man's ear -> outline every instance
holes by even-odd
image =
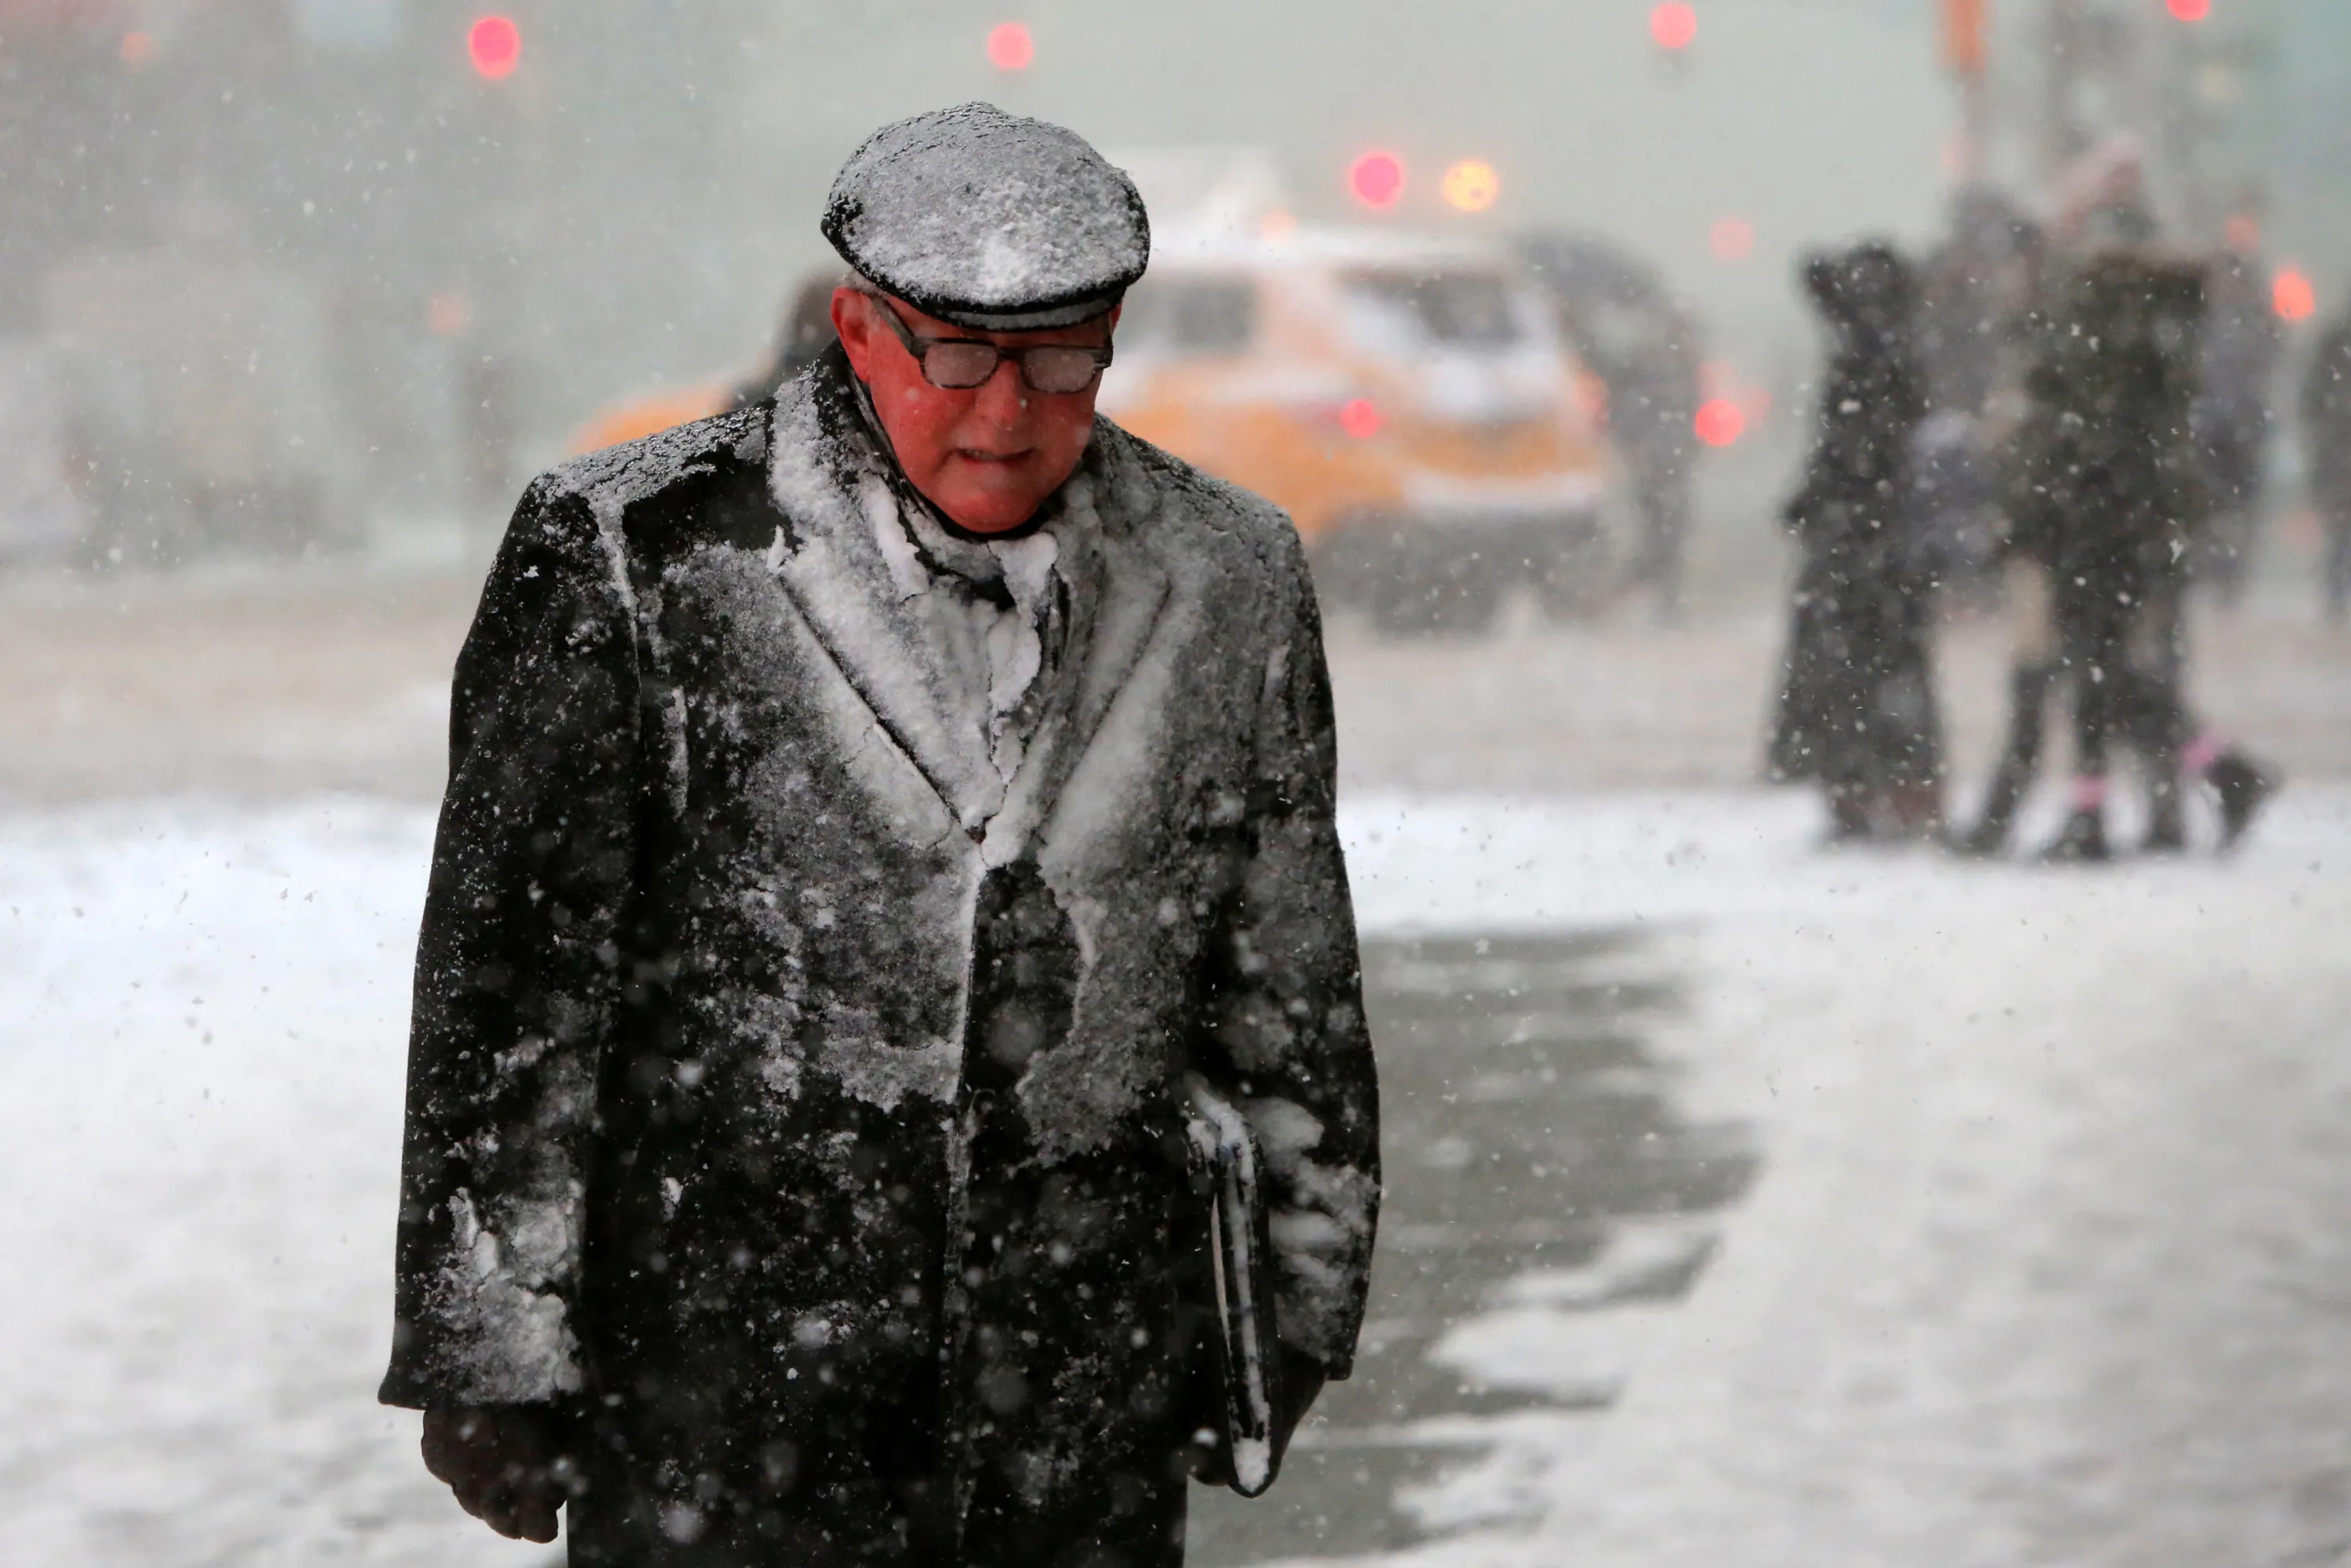
[[[872,382],[872,336],[873,323],[869,313],[868,298],[862,290],[844,286],[833,289],[830,308],[831,319],[854,374],[862,382]]]

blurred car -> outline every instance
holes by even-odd
[[[1123,426],[1210,472],[1273,499],[1297,521],[1327,599],[1364,603],[1384,632],[1477,632],[1488,627],[1512,585],[1528,584],[1553,612],[1579,610],[1604,584],[1604,449],[1578,392],[1578,367],[1557,333],[1551,307],[1510,256],[1473,243],[1370,231],[1295,228],[1272,240],[1230,238],[1161,256],[1128,298],[1101,406]]]
[[[573,434],[568,448],[575,456],[632,441],[721,413],[736,405],[733,388],[714,384],[669,390],[643,396],[598,413]]]
[[[1484,631],[1513,585],[1526,584],[1555,613],[1581,611],[1608,586],[1601,510],[1608,469],[1573,356],[1556,331],[1551,305],[1509,254],[1472,243],[1367,231],[1295,229],[1276,242],[1229,237],[1163,253],[1126,302],[1102,410],[1134,434],[1286,507],[1305,538],[1322,593],[1335,602],[1364,603],[1384,631]],[[650,395],[603,412],[575,434],[571,450],[581,453],[645,435],[764,396],[831,336],[824,308],[839,276],[829,272],[799,287],[768,367],[738,388],[712,383]]]

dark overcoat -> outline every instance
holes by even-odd
[[[1302,1365],[1346,1375],[1362,1312],[1379,1188],[1375,1090],[1347,884],[1333,823],[1332,715],[1317,613],[1295,532],[1281,513],[1103,423],[1054,506],[1067,662],[1008,786],[955,714],[912,603],[893,480],[835,350],[776,400],[579,460],[533,483],[508,529],[455,674],[451,765],[417,963],[390,1403],[544,1403],[571,1417],[585,1490],[566,1516],[576,1563],[1144,1563],[1179,1556],[1194,1288],[1180,1120],[1188,1071],[1241,1105],[1266,1152],[1282,1347]]]
[[[1928,646],[1934,569],[1926,550],[1913,460],[1913,440],[1926,411],[1922,371],[1913,340],[1917,292],[1907,264],[1884,245],[1866,243],[1841,255],[1816,258],[1807,269],[1808,287],[1833,335],[1834,348],[1821,393],[1816,437],[1798,491],[1784,509],[1800,553],[1785,670],[1771,746],[1770,770],[1776,779],[1819,779],[1834,789],[1870,790],[1934,783],[1941,774],[1940,727]]]
[[[2018,437],[2008,507],[2011,549],[2048,569],[2059,665],[2075,679],[2073,710],[2077,773],[2105,776],[2110,732],[2141,749],[2156,779],[2171,779],[2194,723],[2185,702],[2179,608],[2191,562],[2212,515],[2212,489],[2192,423],[2206,297],[2202,265],[2154,253],[2116,250],[2078,263],[2054,290],[2028,382],[2034,406]]]
[[[2077,597],[2087,614],[2138,602],[2176,585],[2210,510],[2210,495],[2193,436],[2192,417],[2205,299],[2200,265],[2125,251],[2094,256],[2061,281],[2043,324],[2028,384],[2033,409],[2019,436],[2008,504],[2013,549],[2052,570],[2060,603]]]

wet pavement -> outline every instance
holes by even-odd
[[[1199,1568],[1377,1551],[1536,1515],[1541,1500],[1528,1467],[1509,1463],[1513,1440],[1537,1437],[1540,1452],[1556,1451],[1559,1424],[1590,1423],[1611,1406],[1642,1324],[1689,1291],[1712,1247],[1708,1215],[1736,1201],[1753,1179],[1758,1155],[1741,1128],[1694,1122],[1676,1110],[1677,1069],[1656,1051],[1650,1035],[1681,1007],[1680,980],[1634,935],[1608,932],[1557,937],[1371,943],[1364,953],[1366,998],[1380,1056],[1387,1185],[1369,1317],[1354,1376],[1326,1390],[1270,1494],[1255,1501],[1195,1489],[1187,1560]]]

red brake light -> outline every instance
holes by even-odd
[[[1337,414],[1338,423],[1346,434],[1357,440],[1370,440],[1376,436],[1384,426],[1384,419],[1378,406],[1368,398],[1357,397],[1341,405]]]

